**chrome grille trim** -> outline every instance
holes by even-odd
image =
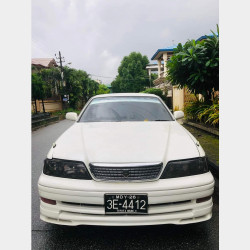
[[[163,166],[162,162],[155,162],[153,163],[127,163],[129,164],[123,163],[118,163],[114,164],[114,163],[110,164],[106,163],[91,163],[89,164],[90,168],[90,170],[94,178],[94,179],[102,181],[143,181],[147,180],[149,181],[158,179],[161,172]]]
[[[151,163],[91,163],[89,164],[97,167],[133,167],[148,166],[152,166],[162,164],[162,162],[155,162]]]

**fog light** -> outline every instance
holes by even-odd
[[[199,203],[204,202],[210,200],[211,196],[206,197],[200,198],[196,200],[196,203]]]
[[[56,201],[54,200],[49,199],[41,197],[40,197],[43,202],[53,205],[56,205]]]

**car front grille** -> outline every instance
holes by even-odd
[[[99,180],[122,181],[135,181],[150,180],[154,180],[158,178],[161,172],[163,164],[160,162],[156,162],[158,163],[140,163],[120,164],[94,163],[90,163],[90,170],[95,179]]]

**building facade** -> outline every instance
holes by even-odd
[[[148,71],[149,76],[150,76],[152,72],[157,72],[158,76],[156,80],[153,81],[153,87],[156,88],[160,88],[167,97],[167,104],[169,108],[173,111],[178,110],[183,110],[184,108],[184,103],[185,89],[179,89],[175,86],[172,86],[170,82],[166,80],[167,72],[167,61],[170,60],[171,56],[173,55],[173,51],[176,47],[176,45],[172,45],[174,46],[165,47],[167,48],[158,49],[152,57],[151,60],[156,60],[158,64],[148,64],[146,68]]]
[[[175,48],[178,46],[173,45],[168,47],[157,50],[154,54],[150,60],[157,61],[157,64],[148,64],[146,68],[148,71],[149,76],[151,76],[151,73],[157,72],[158,76],[156,80],[154,80],[152,84],[154,88],[160,88],[167,97],[167,104],[169,108],[173,111],[179,110],[183,110],[185,105],[186,104],[195,100],[196,100],[195,95],[190,92],[186,87],[181,89],[176,86],[172,86],[170,82],[166,80],[167,74],[167,62],[171,57]],[[200,37],[195,41],[201,41],[213,36],[213,34],[207,36],[205,35]],[[203,97],[199,94],[198,98],[200,99]],[[215,95],[219,95],[218,90]]]

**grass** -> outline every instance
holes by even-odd
[[[61,120],[66,118],[65,117],[66,113],[71,112],[76,112],[78,116],[80,114],[81,110],[77,110],[72,108],[68,108],[60,111],[56,111],[51,113],[53,117],[54,116],[59,116],[60,121]]]
[[[187,125],[183,125],[200,143],[206,154],[210,160],[218,166],[219,166],[219,138],[197,129],[189,126]]]

